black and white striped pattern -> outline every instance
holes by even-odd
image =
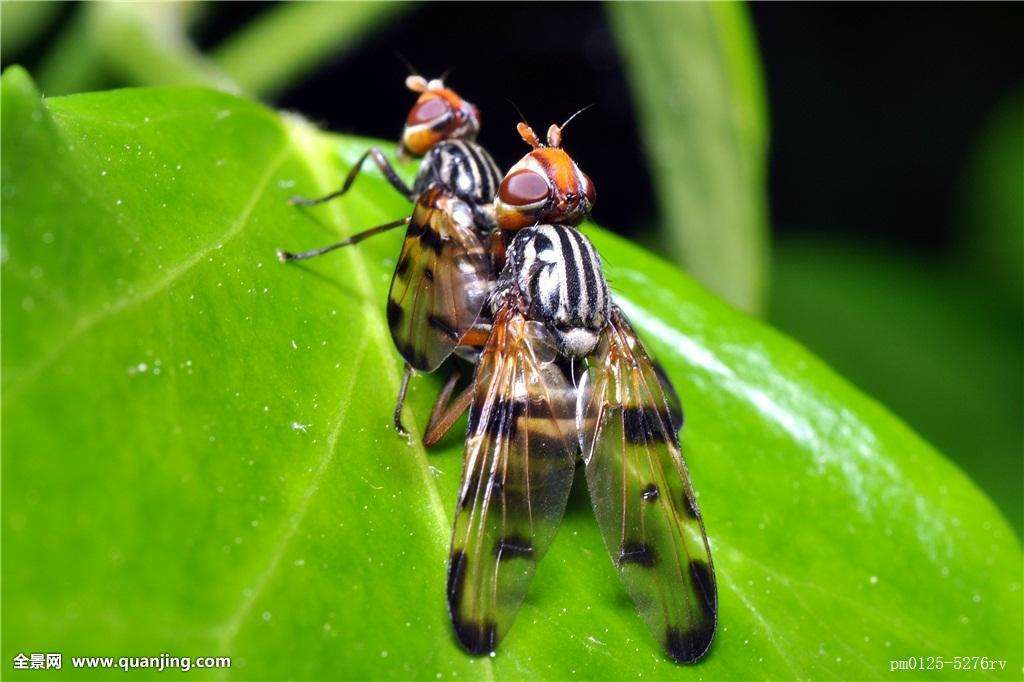
[[[484,148],[474,142],[461,140],[446,140],[438,143],[425,155],[414,183],[413,189],[418,195],[431,186],[440,186],[455,194],[458,198],[475,206],[491,203],[498,189],[502,176],[494,160]]]
[[[506,296],[516,290],[526,297],[531,317],[547,326],[559,340],[565,354],[574,357],[586,355],[592,351],[609,318],[610,298],[598,255],[587,238],[574,228],[562,225],[540,225],[519,230],[508,251],[506,264],[491,299],[492,310],[496,310]]]

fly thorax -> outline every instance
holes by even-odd
[[[540,225],[521,230],[513,241],[503,277],[509,286],[515,286],[526,298],[529,317],[547,326],[564,356],[581,357],[590,354],[607,322],[609,298],[598,256],[586,238],[572,227],[557,225]]]
[[[441,187],[474,206],[490,205],[500,181],[500,176],[496,165],[486,150],[475,143],[461,140],[446,140],[437,144],[425,155],[414,183],[414,191],[419,192],[425,191],[429,187]]]

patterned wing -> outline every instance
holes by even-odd
[[[478,656],[492,651],[507,632],[523,600],[537,564],[551,542],[564,511],[573,477],[578,441],[575,429],[575,391],[555,362],[557,356],[552,340],[541,324],[524,320],[521,314],[505,309],[498,316],[477,368],[474,402],[470,410],[462,481],[456,510],[448,574],[448,597],[450,613],[458,640],[467,651]]]
[[[485,244],[474,227],[472,211],[466,203],[436,190],[425,194],[416,204],[392,280],[387,307],[387,318],[395,345],[408,363],[417,370],[433,371],[452,353],[463,335],[477,319],[493,282],[491,259]]]
[[[694,662],[707,651],[717,626],[717,593],[709,546],[676,435],[676,424],[661,382],[652,362],[622,312],[614,307],[609,326],[599,345],[579,392],[579,413],[584,462],[593,507],[607,547],[643,619],[676,662]]]
[[[680,400],[674,387],[660,363],[654,358],[649,358],[652,364],[652,368],[659,381],[660,387],[664,393],[672,423],[678,435],[684,423],[684,416]]]

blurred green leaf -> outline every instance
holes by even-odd
[[[186,29],[192,18],[203,8],[201,4],[180,2],[121,3],[93,2],[82,4],[43,64],[41,86],[49,94],[67,94],[103,84],[154,85],[204,85],[235,93],[243,91],[254,95],[273,96],[295,78],[356,43],[380,22],[412,5],[405,3],[353,2],[287,2],[271,5],[251,22],[226,39],[208,59],[190,41]]]
[[[678,263],[718,294],[745,310],[756,312],[762,308],[768,267],[768,235],[766,200],[767,109],[755,41],[745,7],[739,3],[611,3],[607,5],[637,101],[643,134],[660,205],[662,229]]]
[[[196,11],[194,3],[178,2],[90,2],[80,4],[75,15],[50,51],[41,69],[40,84],[48,95],[78,92],[109,82],[120,85],[203,85],[237,93],[238,86],[199,52],[186,34],[187,23]]]
[[[1019,89],[997,107],[981,131],[975,152],[967,170],[962,193],[961,220],[962,239],[977,258],[979,265],[977,274],[983,279],[996,285],[997,291],[1024,312],[1024,90]]]
[[[829,243],[819,239],[777,241],[770,313],[771,322],[801,340],[864,390],[878,398],[952,458],[992,496],[1019,533],[1024,519],[1021,483],[1024,478],[1024,462],[1021,458],[1021,416],[1024,412],[1024,364],[1020,316],[1003,297],[994,294],[991,286],[964,266],[937,264],[875,248]]]
[[[332,56],[352,47],[377,25],[394,14],[411,7],[406,3],[361,2],[298,2],[278,4],[266,10],[249,24],[237,31],[215,50],[213,58],[246,92],[270,98],[286,87],[298,76],[321,64]]]
[[[83,2],[74,6],[73,15],[65,21],[58,35],[49,45],[39,68],[39,85],[47,95],[62,95],[107,86],[109,81],[102,57],[101,47],[94,38],[91,4]]]
[[[196,48],[185,31],[194,6],[189,3],[168,2],[128,3],[93,2],[96,36],[103,45],[103,53],[109,68],[128,84],[163,85],[204,85],[232,92],[238,91],[238,86],[230,77],[219,70]]]
[[[0,3],[0,49],[5,62],[14,54],[31,44],[33,40],[55,20],[61,9],[61,4],[56,2],[7,1]]]
[[[684,446],[710,531],[720,588],[720,630],[710,656],[694,670],[669,664],[625,596],[588,508],[585,486],[577,486],[560,533],[540,568],[517,622],[495,658],[470,659],[453,644],[444,601],[445,561],[462,457],[458,436],[428,452],[395,436],[388,418],[401,367],[383,321],[383,302],[402,236],[392,233],[300,268],[276,263],[275,247],[305,248],[410,211],[374,173],[360,179],[350,196],[309,214],[287,206],[288,195],[330,190],[370,140],[336,137],[225,93],[178,88],[131,90],[41,100],[23,71],[12,70],[3,77],[3,557],[3,655],[8,661],[20,650],[95,655],[232,655],[237,679],[633,678],[882,678],[900,656],[974,654],[1009,660],[993,678],[1018,678],[1021,665],[1020,546],[989,500],[920,438],[792,342],[722,303],[673,267],[596,228],[587,230],[604,256],[617,297],[673,377],[688,409]],[[406,420],[421,425],[440,381],[432,376],[414,381]]]

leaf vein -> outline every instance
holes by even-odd
[[[79,317],[69,331],[36,362],[19,374],[3,392],[4,404],[10,404],[49,367],[83,337],[104,321],[151,299],[164,291],[211,253],[242,232],[248,223],[252,213],[266,189],[270,180],[283,163],[291,150],[287,145],[271,160],[238,217],[227,230],[209,244],[178,264],[168,268],[163,276],[138,293],[122,297]]]
[[[722,580],[731,586],[732,590],[748,610],[753,617],[762,625],[765,635],[770,643],[776,650],[783,661],[793,674],[795,679],[801,679],[800,674],[791,661],[788,654],[772,635],[773,629],[770,624],[739,588],[735,582],[723,575]]]
[[[218,636],[218,641],[222,655],[227,655],[243,623],[257,601],[263,594],[271,579],[276,575],[283,555],[304,521],[311,502],[320,488],[320,481],[334,459],[338,440],[352,400],[352,386],[359,377],[359,367],[368,345],[368,337],[363,337],[363,341],[353,355],[353,369],[350,385],[340,393],[344,399],[335,419],[328,437],[325,450],[295,511],[290,516],[290,520],[266,566],[257,579],[254,587],[248,592],[223,625],[213,629]]]
[[[429,462],[415,422],[408,426],[410,445],[422,475],[429,499],[429,506],[438,525],[438,536],[443,546],[447,549],[447,538],[451,525],[443,506],[436,483],[430,472]],[[305,151],[300,156],[311,172],[321,193],[334,189],[330,179],[336,175],[335,169],[317,160],[313,130],[303,121],[296,119],[286,120],[290,135],[296,146]],[[383,351],[382,355],[388,358],[383,364],[387,372],[389,383],[397,390],[400,381],[399,364],[394,353],[390,352],[391,342],[382,331],[385,327],[385,320],[379,306],[372,306],[377,324],[368,324],[367,328],[374,331],[374,335]],[[357,249],[344,249],[353,266],[354,276],[361,291],[366,298],[373,296],[373,288],[366,266],[366,256]],[[336,225],[343,223],[343,215],[337,201],[330,205]],[[493,667],[489,658],[484,658],[483,663],[484,678],[493,680]]]

